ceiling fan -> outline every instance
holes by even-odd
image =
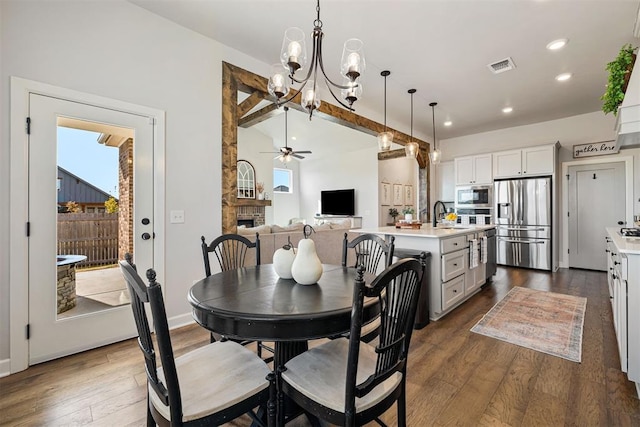
[[[297,151],[290,147],[288,147],[288,138],[287,131],[288,125],[287,120],[289,107],[285,106],[284,108],[285,112],[285,147],[280,147],[279,151],[271,152],[261,152],[264,153],[276,153],[279,155],[273,158],[277,159],[284,163],[291,161],[293,157],[300,159],[304,159],[305,157],[299,154],[312,154],[312,152],[308,150],[301,151]]]

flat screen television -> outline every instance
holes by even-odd
[[[329,190],[321,191],[321,214],[326,215],[355,216],[355,189],[342,189],[340,190]]]

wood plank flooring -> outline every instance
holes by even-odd
[[[620,370],[605,273],[564,269],[554,274],[521,269],[499,268],[493,282],[454,312],[414,333],[409,358],[407,396],[408,426],[454,425],[469,426],[640,426],[640,404],[633,385]],[[141,426],[145,424],[146,387],[143,360],[135,340],[129,340],[35,366],[23,372],[0,379],[0,426]],[[576,363],[472,333],[468,330],[514,286],[518,286],[588,297],[584,329],[582,364]],[[177,355],[208,343],[208,333],[194,324],[171,332]],[[390,425],[395,425],[395,406],[383,418]],[[249,426],[251,421],[247,418],[237,420],[228,426]],[[289,424],[298,427],[309,425],[302,417]]]

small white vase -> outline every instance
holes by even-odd
[[[292,266],[294,261],[296,257],[295,249],[286,245],[286,246],[275,251],[273,257],[273,262],[275,271],[278,276],[283,279],[292,279]]]
[[[264,200],[264,193],[260,192],[259,191],[257,199],[260,200]]]
[[[292,278],[298,283],[304,285],[309,285],[316,284],[322,275],[323,271],[321,262],[317,255],[314,241],[310,239],[303,239],[298,244],[297,254],[296,255],[291,268]]]
[[[405,214],[405,221],[410,222],[414,219],[413,218],[412,214]]]

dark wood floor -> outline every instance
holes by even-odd
[[[520,269],[499,268],[491,284],[451,314],[414,333],[408,367],[408,425],[413,426],[449,425],[570,426],[640,426],[640,402],[636,396],[634,387],[620,370],[609,301],[604,273],[566,269],[554,274]],[[104,426],[144,426],[146,386],[142,357],[133,339],[32,367],[25,371],[0,379],[0,425],[59,426],[79,425]],[[470,332],[471,327],[514,286],[518,286],[588,297],[584,328],[582,364],[575,363]],[[177,355],[208,342],[208,333],[195,325],[173,331],[172,336]],[[391,425],[395,425],[395,407],[383,417]],[[235,421],[234,426],[249,426],[248,418]],[[298,419],[292,425],[305,426],[305,420]]]

